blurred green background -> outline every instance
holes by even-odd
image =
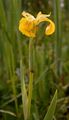
[[[0,0],[0,120],[17,120],[17,117],[15,117],[15,114],[19,113],[18,114],[18,120],[23,120],[22,106],[21,91],[20,67],[20,59],[22,55],[23,65],[25,68],[25,79],[26,87],[28,84],[28,55],[28,48],[29,38],[26,37],[21,34],[18,29],[19,23],[20,18],[22,17],[21,15],[22,11],[26,11],[36,16],[39,11],[42,11],[42,13],[49,14],[51,11],[51,15],[50,18],[55,22],[56,28],[55,32],[53,35],[49,36],[45,36],[44,33],[44,29],[45,23],[42,23],[39,27],[41,28],[40,29],[35,40],[34,61],[34,85],[32,103],[32,112],[31,117],[32,115],[32,120],[43,120],[43,118],[51,101],[51,99],[53,95],[55,90],[58,89],[58,97],[57,106],[54,118],[54,120],[69,120],[69,0]],[[6,110],[10,112],[10,114],[6,114]],[[11,114],[15,113],[12,116]]]

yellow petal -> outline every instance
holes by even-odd
[[[49,19],[47,17],[47,21],[50,22],[48,26],[46,28],[45,33],[46,35],[50,35],[54,33],[55,29],[55,25],[54,22],[53,22]]]
[[[32,21],[32,22],[27,20],[26,18],[22,18],[19,23],[19,31],[23,34],[29,37],[35,37],[36,31],[36,26],[34,26],[34,21]]]
[[[35,19],[36,25],[37,25],[42,22],[47,20],[45,19],[50,16],[50,14],[46,15],[48,14],[42,14],[40,11],[37,15],[36,20]]]
[[[49,24],[46,28],[45,33],[47,35],[51,35],[55,30],[55,26],[54,22],[53,22],[48,18],[47,19],[47,15],[41,13],[40,12],[37,16],[35,24],[37,25],[42,22],[49,22]],[[48,17],[50,16],[50,15],[49,13]]]
[[[22,14],[27,20],[31,21],[35,20],[35,17],[32,15],[24,11],[23,10]]]
[[[46,28],[45,33],[47,35],[51,35],[55,30],[55,26],[54,21],[53,23],[50,19],[46,18],[50,16],[50,14],[46,15],[48,14],[42,14],[40,11],[37,15],[35,22],[36,26],[37,25],[42,22],[49,22],[49,24]]]

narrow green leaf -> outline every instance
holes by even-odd
[[[11,42],[9,34],[7,27],[7,23],[8,23],[6,15],[6,10],[4,9],[4,5],[3,0],[0,0],[0,24],[1,24],[0,28],[2,29],[3,35],[6,35],[7,39],[9,42],[10,44]]]
[[[3,3],[3,0],[0,0],[0,21],[3,28],[6,29],[7,25],[6,16]]]
[[[62,59],[62,28],[61,30],[62,26],[62,21],[61,23],[62,16],[60,4],[62,4],[60,2],[62,1],[58,0],[53,0],[54,2],[54,8],[53,6],[54,12],[54,17],[56,30],[55,33],[55,41],[56,39],[55,43],[56,41],[55,46],[56,58],[55,56],[56,60],[59,58],[61,59],[58,61],[57,60],[56,67],[56,72],[58,76],[60,76],[62,71],[62,67],[61,63]]]
[[[53,118],[54,113],[56,108],[57,100],[57,89],[56,91],[50,105],[46,114],[44,118],[44,120],[52,120]]]
[[[21,86],[22,98],[22,104],[23,108],[24,120],[27,120],[27,108],[28,100],[26,88],[24,78],[24,68],[22,60],[22,56],[21,55],[20,65],[20,69],[21,77],[20,75],[21,79]]]
[[[13,113],[13,112],[0,109],[0,112],[3,113],[11,115],[15,117],[17,116]]]

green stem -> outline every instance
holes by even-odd
[[[58,77],[60,76],[61,72],[61,46],[62,42],[61,37],[61,15],[60,4],[60,0],[54,0],[54,15],[56,27],[55,37],[56,41],[56,60],[59,59],[57,62],[57,67],[56,65],[57,69],[57,73]]]
[[[29,41],[29,86],[28,99],[28,118],[30,118],[31,104],[32,97],[33,85],[33,40],[31,38]]]

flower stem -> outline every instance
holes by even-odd
[[[28,99],[28,118],[30,118],[30,114],[31,106],[32,95],[33,87],[33,41],[34,40],[30,39],[29,44],[29,86]]]

